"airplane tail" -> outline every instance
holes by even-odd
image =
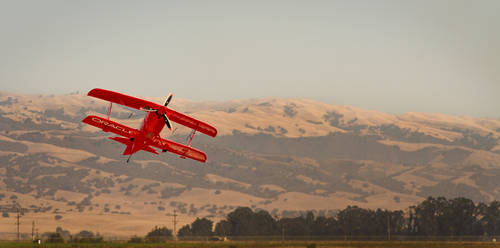
[[[140,150],[143,150],[158,155],[158,152],[150,146],[141,144],[141,142],[139,141],[135,141],[135,142],[127,138],[121,137],[110,137],[110,139],[114,140],[127,146],[123,153],[123,155],[130,155]]]

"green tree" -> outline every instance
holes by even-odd
[[[96,243],[101,242],[103,241],[103,237],[98,235],[99,234],[95,235],[93,232],[85,230],[83,230],[76,234],[75,234],[73,238],[72,237],[72,242],[92,243]]]
[[[436,236],[440,234],[440,230],[439,225],[443,220],[443,211],[446,204],[446,199],[442,197],[437,198],[429,197],[414,208],[415,228],[417,234],[426,235]]]
[[[456,198],[449,200],[443,197],[434,198],[431,196],[414,208],[415,212],[415,229],[417,234],[424,235],[442,236],[447,235],[453,236],[458,235],[481,235],[483,228],[482,223],[488,223],[489,217],[485,218],[489,213],[488,208],[476,206],[472,200],[464,198]],[[480,215],[484,215],[481,221],[480,219]],[[494,225],[490,226],[494,228]]]
[[[64,240],[60,233],[54,232],[52,233],[48,233],[46,241],[48,243],[63,243],[64,241]]]
[[[331,235],[329,236],[341,235],[343,234],[342,229],[339,224],[336,218],[330,217],[328,218],[324,216],[320,216],[315,219],[313,226],[311,228],[311,235],[316,236],[322,236]]]
[[[404,212],[400,210],[395,210],[397,211],[389,211],[389,215],[391,234],[397,234],[402,235],[400,234],[405,234],[407,221],[404,216]]]
[[[178,237],[186,237],[191,236],[193,235],[190,225],[185,225],[179,229],[178,233]]]
[[[147,242],[164,242],[164,241],[172,239],[172,230],[169,229],[165,227],[161,227],[155,226],[153,230],[148,233],[145,238]]]
[[[212,221],[208,219],[204,218],[201,219],[197,218],[191,225],[191,231],[193,236],[210,236],[214,233],[212,232],[213,226],[213,221]]]
[[[461,197],[459,198],[451,199],[447,213],[450,215],[448,219],[450,228],[449,235],[463,236],[464,235],[480,235],[480,233],[476,233],[475,230],[478,230],[477,227],[480,223],[477,218],[479,211],[476,206],[472,200]]]
[[[265,235],[275,235],[279,234],[279,227],[277,222],[268,212],[264,210],[260,210],[254,214],[254,220],[253,224],[257,229],[255,233],[262,236]]]
[[[279,230],[278,225],[276,221],[267,211],[261,210],[255,213],[248,207],[239,207],[229,214],[227,218],[227,223],[221,224],[216,229],[218,236],[222,230],[221,228],[225,228],[224,231],[227,235],[236,236],[252,236],[271,235],[275,235],[279,234]],[[229,231],[225,230],[229,228]]]
[[[377,223],[375,217],[375,212],[371,210],[363,209],[356,206],[349,206],[337,214],[337,218],[339,225],[342,229],[345,236],[366,235],[375,234],[377,230]]]
[[[480,217],[481,216],[479,220],[481,228],[482,229],[478,232],[482,231],[490,236],[495,236],[500,235],[500,201],[494,201],[487,205],[483,203],[478,204],[478,209]]]
[[[128,243],[143,243],[144,241],[142,237],[135,236],[131,237],[128,241]]]
[[[307,225],[304,216],[299,216],[301,217],[289,218],[282,218],[279,223],[279,225],[281,228],[281,234],[285,236],[305,236],[310,234],[309,230],[309,226]]]
[[[71,233],[69,231],[65,230],[60,227],[57,227],[56,229],[56,233],[59,233],[62,238],[66,241],[68,241],[72,239]]]
[[[226,220],[222,220],[216,224],[215,229],[215,234],[219,236],[225,237],[230,235],[231,228],[231,224]]]
[[[239,207],[233,211],[234,212],[229,213],[227,219],[230,224],[230,229],[229,234],[232,236],[247,236],[256,235],[256,227],[252,224],[253,220],[254,213],[250,208],[246,207]]]

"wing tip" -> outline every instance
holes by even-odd
[[[94,88],[90,90],[87,94],[88,96],[92,96],[96,93],[94,92],[101,90],[98,88]]]
[[[89,96],[95,97],[105,92],[111,92],[111,91],[100,88],[94,88],[90,90],[87,94]]]
[[[83,118],[81,122],[86,123],[88,123],[88,120],[94,117],[97,117],[94,115],[90,115],[86,116],[84,119]]]

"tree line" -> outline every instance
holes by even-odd
[[[366,209],[355,206],[349,206],[337,212],[335,216],[315,216],[313,212],[307,212],[300,216],[291,218],[279,218],[264,210],[253,210],[247,207],[239,207],[228,214],[226,218],[215,224],[210,220],[205,218],[197,218],[192,224],[183,226],[177,233],[179,238],[218,236],[287,236],[378,236],[392,235],[419,236],[495,236],[500,235],[500,202],[494,201],[487,203],[475,203],[471,200],[463,197],[448,199],[444,197],[429,197],[419,204],[411,207],[406,211],[398,210]]]
[[[411,207],[406,211],[398,210],[366,209],[355,206],[349,206],[339,211],[333,216],[315,216],[313,212],[305,212],[301,216],[282,218],[272,215],[265,210],[253,210],[248,207],[238,207],[215,225],[212,220],[205,218],[198,218],[190,224],[182,226],[177,233],[178,239],[216,239],[216,237],[279,237],[288,239],[295,237],[327,237],[340,236],[347,237],[399,235],[404,236],[420,236],[424,237],[437,236],[500,236],[500,201],[494,201],[487,203],[475,203],[471,200],[466,198],[459,198],[447,199],[443,197],[429,197],[419,204]],[[58,227],[55,233],[44,233],[46,242],[103,242],[102,236],[88,231],[82,231],[75,236]],[[173,239],[173,231],[165,227],[155,226],[146,236],[142,237],[135,236],[128,241],[132,243],[155,242],[164,242]]]

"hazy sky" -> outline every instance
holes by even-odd
[[[236,0],[220,1],[46,1],[0,0],[0,91],[24,93],[62,94],[99,87],[139,96],[167,96],[170,91],[177,97],[199,100],[221,100],[272,97],[304,97],[331,103],[352,105],[363,108],[393,113],[412,112],[435,112],[500,118],[500,1],[421,0],[411,1],[398,0],[390,1],[291,1],[240,1]]]

